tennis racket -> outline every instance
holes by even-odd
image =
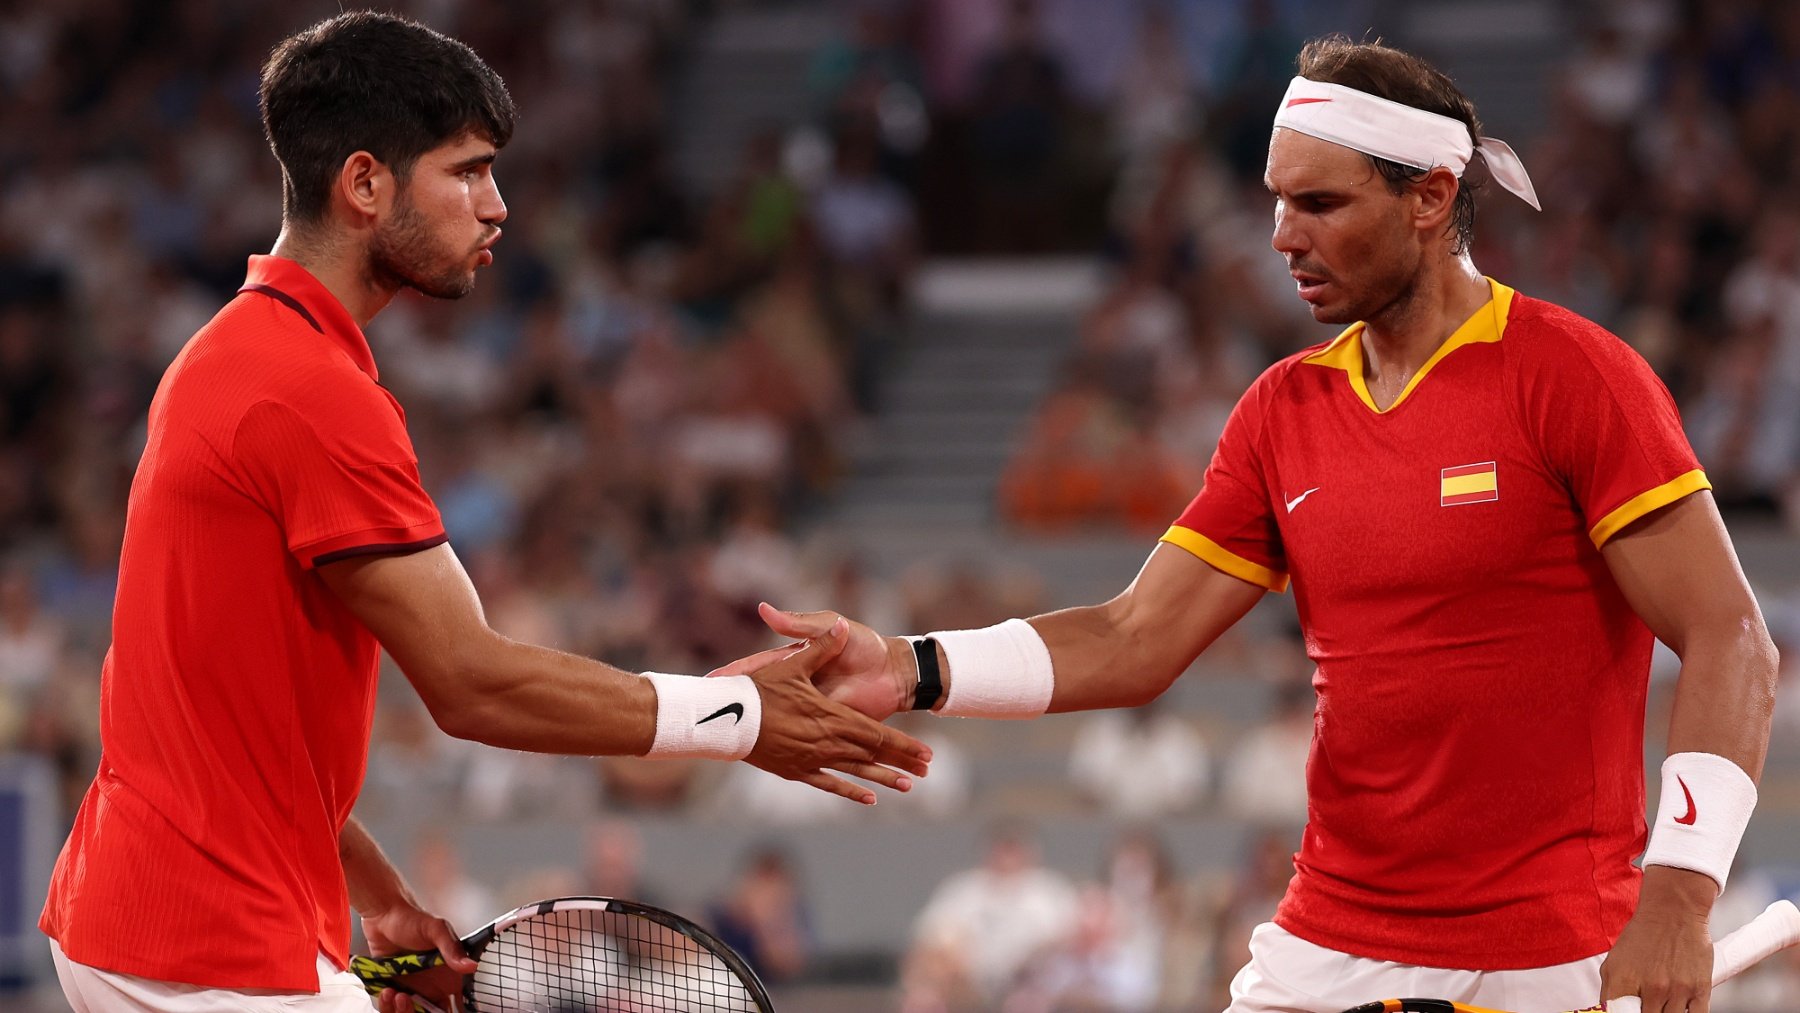
[[[722,941],[685,918],[647,905],[600,897],[568,897],[541,901],[512,910],[461,940],[467,955],[478,962],[477,970],[463,979],[460,1010],[472,1013],[647,1013],[651,1011],[695,1011],[731,1013],[774,1013],[766,991],[750,966]],[[444,965],[443,956],[437,950],[384,957],[352,956],[350,967],[373,996],[390,987],[415,996],[414,1004],[433,1013],[447,1013],[406,987],[399,978]]]
[[[1716,986],[1779,951],[1800,943],[1800,910],[1790,900],[1778,900],[1754,919],[1716,942],[1712,982]],[[1506,1012],[1443,1000],[1414,998],[1383,1000],[1354,1007],[1343,1013],[1502,1013]],[[1641,1013],[1641,1002],[1636,996],[1611,999],[1604,1007],[1589,1007],[1589,1011],[1604,1009],[1608,1013]]]

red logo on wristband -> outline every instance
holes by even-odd
[[[1683,779],[1678,776],[1678,782],[1685,796],[1687,805],[1687,813],[1675,820],[1678,824],[1692,826],[1697,820],[1697,809],[1692,796]]]

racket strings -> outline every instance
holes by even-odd
[[[634,913],[578,909],[557,910],[524,919],[498,935],[484,952],[465,992],[471,1013],[655,1013],[683,1011],[758,1013],[756,999],[726,963],[705,947],[676,930]]]

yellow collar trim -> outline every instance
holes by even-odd
[[[1491,298],[1446,339],[1409,381],[1399,396],[1385,411],[1391,411],[1402,404],[1435,365],[1458,347],[1476,343],[1495,343],[1501,340],[1508,321],[1515,290],[1489,278]],[[1360,340],[1365,324],[1359,321],[1345,330],[1321,351],[1304,359],[1304,363],[1340,369],[1348,373],[1352,388],[1366,407],[1379,414],[1385,412],[1376,406],[1365,381],[1365,359]]]

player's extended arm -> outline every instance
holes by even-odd
[[[1132,584],[1109,602],[1041,615],[1028,620],[1048,648],[1054,672],[1054,687],[1048,710],[1055,712],[1136,706],[1155,698],[1168,688],[1206,647],[1254,606],[1265,589],[1219,571],[1177,546],[1159,543]],[[884,637],[864,625],[852,623],[850,639],[841,655],[821,666],[817,680],[822,689],[869,715],[881,718],[910,707],[919,674],[911,643],[899,637]],[[838,618],[833,612],[788,613],[764,605],[763,617],[778,634],[804,639],[819,636]],[[956,675],[940,647],[939,664],[945,689],[938,706],[948,699]]]
[[[450,735],[511,749],[581,755],[643,755],[656,738],[659,698],[649,679],[585,658],[511,640],[490,629],[472,583],[448,544],[411,554],[357,557],[319,567],[322,578],[387,649],[419,693],[436,722]],[[922,743],[870,720],[818,693],[809,678],[820,662],[835,655],[843,640],[834,636],[751,673],[761,699],[761,726],[747,761],[783,776],[869,804],[874,793],[821,772],[829,768],[902,790],[911,783],[889,766],[923,775],[930,752]],[[742,706],[719,720],[744,718]]]
[[[1767,747],[1777,673],[1777,655],[1710,492],[1699,491],[1635,523],[1608,541],[1601,553],[1629,603],[1655,634],[1682,659],[1668,738],[1669,754],[1708,754],[1732,762],[1753,780],[1760,777]],[[1665,1009],[1705,1012],[1712,960],[1706,925],[1719,884],[1700,872],[1647,862],[1638,908],[1602,970],[1603,996],[1642,995],[1645,1013]],[[1675,822],[1687,824],[1716,815],[1717,801],[1700,796],[1709,811],[1676,809]]]

